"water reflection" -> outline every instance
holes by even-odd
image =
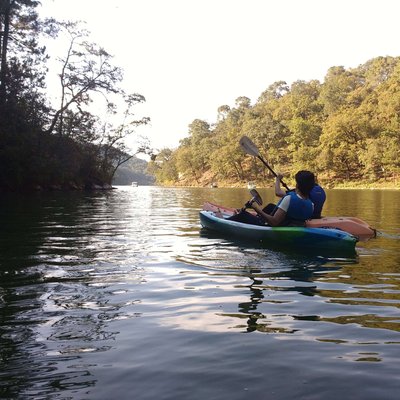
[[[109,373],[127,388],[136,374],[145,374],[143,381],[153,379],[156,360],[172,371],[184,362],[198,376],[216,362],[210,355],[198,371],[188,360],[193,359],[191,351],[204,355],[219,352],[218,341],[237,341],[223,357],[235,364],[241,361],[240,345],[251,340],[253,353],[257,354],[267,341],[300,341],[314,349],[315,343],[327,345],[334,358],[362,363],[388,363],[388,352],[396,352],[399,342],[400,264],[397,217],[384,215],[368,205],[365,212],[361,200],[355,201],[359,214],[371,211],[370,224],[385,227],[385,234],[370,242],[359,245],[357,257],[343,259],[294,254],[203,235],[200,230],[198,212],[204,200],[211,200],[231,206],[247,200],[247,191],[237,190],[126,188],[115,192],[91,194],[39,194],[29,198],[2,198],[0,210],[4,230],[0,236],[0,393],[1,398],[53,397],[88,398],[95,388],[105,388]],[[174,352],[174,363],[164,355],[182,347],[190,352],[179,357],[180,352]],[[263,369],[262,360],[252,357],[252,364],[258,369]],[[199,336],[205,336],[193,346],[183,347]],[[384,195],[379,195],[384,208],[388,201]],[[348,203],[343,203],[340,213],[344,215]]]
[[[385,283],[379,283],[381,276],[377,279],[376,274],[365,270],[360,270],[358,263],[331,266],[321,263],[318,267],[309,265],[301,267],[293,265],[292,269],[271,273],[259,272],[251,278],[249,302],[239,304],[238,311],[250,315],[247,330],[271,331],[265,328],[271,326],[271,321],[275,321],[274,333],[277,325],[282,332],[293,333],[298,330],[292,328],[293,324],[292,320],[303,321],[318,321],[339,324],[355,324],[366,328],[383,329],[400,332],[400,319],[398,315],[398,309],[400,305],[399,273],[386,274],[383,278]],[[298,307],[296,303],[300,301],[298,295],[310,297],[317,297],[315,305],[311,303],[307,309],[308,314],[304,314],[304,306]]]
[[[309,329],[315,330],[315,323],[325,323],[341,325],[349,324],[367,328],[387,330],[398,332],[400,327],[397,313],[400,294],[398,276],[392,276],[394,280],[391,284],[379,285],[371,275],[362,286],[357,278],[353,281],[351,277],[366,274],[359,271],[359,262],[323,260],[317,262],[312,259],[282,257],[280,266],[273,261],[266,265],[259,265],[260,259],[253,258],[251,264],[246,256],[247,267],[240,265],[231,265],[229,260],[239,258],[231,247],[225,264],[207,266],[205,270],[199,266],[181,265],[182,273],[190,282],[186,287],[193,290],[201,286],[198,280],[205,280],[204,275],[209,276],[208,286],[215,288],[206,308],[200,307],[192,308],[189,319],[187,313],[181,310],[182,318],[172,315],[167,315],[161,320],[168,325],[179,326],[184,329],[223,331],[229,329],[250,332],[256,331],[277,334],[295,334],[308,337]],[[353,341],[342,336],[334,336],[335,329],[329,332],[329,340],[346,342]],[[232,309],[237,300],[236,311],[223,312],[217,304],[223,298],[226,305],[223,309]],[[190,299],[190,304],[204,304],[203,298]],[[201,320],[214,321],[201,328]],[[177,292],[174,297],[187,297]],[[371,334],[365,330],[366,339]],[[318,336],[313,340],[325,340]],[[358,340],[364,336],[358,333]],[[163,273],[161,268],[157,274]],[[176,292],[177,288],[169,288]],[[387,341],[377,340],[382,343]],[[217,255],[212,257],[218,259]],[[214,317],[219,316],[220,320]]]
[[[118,207],[112,205],[113,194],[89,195],[71,193],[66,195],[36,195],[29,199],[18,198],[2,198],[2,222],[6,235],[0,235],[0,274],[1,283],[0,320],[0,348],[2,352],[0,362],[1,371],[0,392],[2,398],[18,398],[34,393],[38,396],[46,396],[58,391],[70,391],[94,386],[96,381],[82,359],[86,354],[109,351],[118,334],[109,325],[110,321],[141,316],[133,309],[139,300],[130,298],[130,290],[118,291],[118,286],[143,282],[143,271],[135,265],[134,260],[127,260],[114,250],[118,247],[120,251],[125,243],[124,226],[117,221]],[[116,259],[120,261],[117,270],[114,263]]]
[[[277,252],[281,252],[285,254],[292,254],[298,256],[302,255],[308,258],[313,257],[336,258],[336,259],[341,258],[354,259],[358,256],[356,250],[348,248],[344,249],[339,247],[337,248],[322,248],[317,245],[316,247],[307,246],[303,247],[286,245],[279,245],[279,243],[257,242],[253,240],[244,240],[230,235],[226,235],[203,228],[200,231],[200,237],[208,239],[217,239],[223,237],[225,237],[227,241],[232,241],[241,246],[263,249],[263,247]],[[369,238],[363,240],[367,241]]]
[[[135,311],[141,300],[132,296],[133,286],[143,283],[143,276],[137,269],[114,276],[89,270],[77,271],[66,269],[63,274],[48,274],[45,270],[26,276],[21,280],[8,281],[8,288],[4,288],[3,303],[0,307],[0,348],[2,348],[0,390],[4,398],[18,398],[28,394],[27,390],[39,393],[44,396],[50,395],[55,391],[75,390],[95,385],[96,380],[90,372],[91,368],[83,361],[88,353],[97,353],[108,352],[117,339],[119,331],[113,328],[112,322],[140,317],[143,313]]]

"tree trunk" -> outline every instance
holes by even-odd
[[[128,161],[132,158],[134,157],[134,155],[130,155],[130,156],[122,160],[117,162],[117,165],[116,165],[111,173],[110,183],[110,185],[116,172],[119,167],[123,164]]]
[[[1,48],[0,78],[0,104],[5,104],[6,90],[7,68],[7,52],[9,35],[10,19],[10,14],[11,4],[10,0],[3,0],[3,10],[0,11],[3,15],[3,23],[4,29],[2,33]]]

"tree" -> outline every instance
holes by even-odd
[[[210,138],[212,133],[210,128],[210,124],[207,122],[199,119],[195,119],[189,126],[189,140],[186,147],[190,148],[190,151],[192,155],[191,165],[191,169],[195,168],[200,174],[205,172],[209,167],[210,145]],[[179,172],[185,172],[184,170]]]
[[[31,70],[36,66],[44,61],[45,57],[45,48],[38,45],[38,39],[41,33],[47,30],[47,33],[51,33],[51,21],[40,22],[35,8],[41,3],[36,0],[0,0],[0,54],[1,58],[0,65],[0,104],[4,104],[7,99],[7,92],[9,84],[13,81],[12,69],[10,66],[11,61],[15,65],[23,65]],[[42,88],[44,83],[37,80],[36,85],[40,82]]]
[[[40,1],[32,0],[0,0],[0,186],[13,189],[33,187],[80,187],[94,183],[110,183],[116,168],[131,157],[124,142],[127,136],[133,133],[136,126],[149,123],[149,118],[136,118],[131,110],[135,105],[145,101],[144,95],[128,94],[118,86],[122,80],[122,70],[111,63],[111,55],[99,46],[88,41],[88,32],[73,22],[57,22],[52,19],[40,21],[35,10]],[[45,93],[46,55],[44,47],[38,44],[43,33],[55,37],[62,32],[69,34],[69,49],[61,60],[60,83],[60,104],[57,110],[52,110]],[[92,103],[100,99],[105,101],[106,122],[93,113]],[[142,145],[135,151],[149,151],[149,145]]]
[[[113,179],[113,185],[130,185],[134,182],[137,182],[140,186],[145,185],[153,185],[155,181],[153,177],[146,173],[148,162],[144,160],[134,156],[116,171],[116,173]]]
[[[175,162],[174,156],[174,152],[170,149],[164,147],[157,155],[148,165],[148,172],[152,175],[156,177],[157,183],[172,184],[177,181],[179,177]]]
[[[133,106],[146,100],[142,95],[134,94],[135,95],[123,96],[127,107],[123,113],[121,123],[115,127],[111,124],[105,124],[103,130],[103,134],[98,145],[99,153],[101,156],[101,169],[107,182],[111,183],[114,175],[119,166],[131,159],[136,154],[141,153],[150,154],[152,151],[148,140],[142,140],[134,154],[128,152],[124,139],[133,134],[136,127],[147,124],[150,120],[147,116],[138,120],[134,119]]]
[[[268,102],[272,100],[276,100],[279,99],[287,93],[289,92],[289,87],[285,81],[277,81],[268,87],[261,95],[258,99],[257,102],[259,103]]]
[[[199,185],[199,178],[200,172],[196,165],[196,161],[191,147],[189,146],[181,146],[174,153],[176,169],[178,173],[178,176],[182,178],[186,176],[187,177],[193,177]]]
[[[331,67],[328,71],[323,84],[320,98],[324,106],[325,112],[327,114],[332,114],[339,111],[342,107],[346,107],[349,103],[349,96],[357,90],[365,85],[365,78],[361,69],[351,70],[347,70],[341,66],[339,67]]]
[[[296,81],[289,87],[284,81],[275,82],[264,91],[254,105],[245,96],[237,97],[234,108],[224,105],[218,108],[217,123],[211,124],[196,119],[189,127],[188,137],[181,140],[179,148],[169,154],[169,159],[179,172],[191,177],[200,184],[211,174],[226,182],[241,182],[261,177],[265,172],[261,165],[243,153],[238,143],[242,135],[250,136],[264,157],[275,170],[292,175],[299,169],[310,169],[317,172],[321,181],[370,179],[375,181],[379,179],[395,179],[399,173],[400,123],[400,57],[379,57],[355,68],[333,67],[329,69],[322,84],[318,80]]]
[[[214,130],[212,140],[208,149],[209,161],[209,165],[212,172],[224,179],[233,180],[245,180],[244,164],[245,164],[243,152],[238,144],[241,136],[243,135],[242,131],[246,113],[249,111],[249,100],[245,97],[240,97],[236,99],[237,108],[232,108],[224,120],[220,120],[217,124]]]
[[[218,108],[218,120],[222,120],[226,118],[230,111],[230,107],[227,105],[223,105],[219,107]]]
[[[84,107],[89,105],[93,100],[93,94],[101,94],[106,103],[108,109],[112,111],[116,107],[107,97],[113,94],[125,96],[124,91],[118,87],[118,83],[122,81],[122,70],[112,65],[111,62],[112,57],[109,53],[99,46],[86,40],[88,38],[89,32],[81,28],[78,22],[64,22],[60,24],[60,30],[66,34],[69,39],[69,46],[64,57],[59,59],[61,62],[61,71],[59,75],[60,83],[60,104],[53,117],[47,132],[51,133],[56,129],[61,137],[64,133],[64,111],[73,109],[74,114],[84,113]]]
[[[127,95],[124,90],[117,85],[123,80],[122,70],[111,63],[112,57],[109,53],[99,46],[88,41],[89,32],[81,28],[78,22],[61,22],[59,26],[60,31],[66,34],[69,40],[68,48],[65,56],[59,59],[61,63],[60,80],[60,106],[54,114],[47,130],[48,135],[56,131],[59,137],[71,137],[80,142],[92,143],[97,146],[97,161],[102,179],[110,183],[118,167],[139,152],[149,152],[149,145],[142,144],[136,152],[130,154],[124,142],[126,138],[134,133],[136,127],[146,124],[151,120],[147,117],[137,119],[133,112],[134,106],[145,101],[144,96],[136,93]],[[91,113],[91,104],[99,99],[104,101],[108,119],[102,122]],[[121,114],[119,110],[124,106],[124,110]]]
[[[251,106],[251,101],[248,97],[244,96],[240,96],[235,100],[235,104],[238,109],[249,109]]]
[[[372,129],[369,119],[360,112],[349,110],[339,114],[335,114],[326,121],[321,138],[321,145],[330,149],[333,159],[332,164],[336,173],[340,176],[345,176],[347,179],[360,177],[361,169],[361,163],[358,155],[365,150],[366,139],[371,135]]]

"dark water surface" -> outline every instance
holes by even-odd
[[[239,208],[250,197],[245,189],[172,189],[151,187],[121,188],[107,193],[44,193],[27,196],[3,195],[0,201],[0,399],[7,399],[375,399],[399,399],[400,388],[400,191],[330,190],[324,215],[353,215],[363,219],[380,231],[377,238],[357,245],[357,257],[350,259],[331,259],[253,247],[203,233],[200,229],[198,211],[205,200]],[[271,190],[260,190],[266,202],[274,200]]]

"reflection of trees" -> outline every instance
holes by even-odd
[[[238,304],[238,308],[239,314],[228,314],[224,313],[223,315],[242,319],[246,321],[246,325],[237,326],[237,328],[245,328],[247,332],[257,331],[267,333],[293,333],[298,330],[281,326],[277,326],[277,321],[272,315],[258,311],[259,306],[265,306],[266,303],[274,304],[281,303],[280,301],[266,300],[266,295],[267,291],[294,292],[306,296],[314,296],[319,294],[316,285],[309,285],[305,286],[300,284],[288,287],[274,286],[272,282],[281,280],[297,282],[314,282],[314,272],[327,272],[333,269],[338,269],[341,267],[323,267],[323,261],[321,261],[319,266],[314,266],[310,268],[301,265],[305,258],[291,260],[294,267],[270,273],[266,273],[259,269],[251,269],[248,276],[252,283],[249,285],[250,295],[249,301],[243,302]],[[302,318],[315,320],[316,316]],[[295,316],[289,317],[293,320]],[[268,284],[263,283],[268,280]]]
[[[51,324],[51,329],[58,328],[51,322],[59,317],[59,312],[46,313],[42,298],[46,296],[48,285],[43,282],[43,276],[36,275],[27,280],[9,282],[0,310],[0,398],[24,398],[30,393],[35,395],[39,393],[45,397],[61,390],[76,390],[82,388],[87,388],[95,385],[95,380],[87,368],[75,369],[72,372],[59,367],[64,362],[77,363],[80,355],[71,353],[62,355],[59,350],[51,350],[46,338],[41,337],[41,332],[47,324]],[[73,331],[73,324],[68,330]]]
[[[1,201],[0,214],[2,222],[2,233],[0,240],[0,398],[24,398],[31,395],[49,396],[61,391],[63,396],[81,389],[87,389],[97,384],[89,368],[82,360],[85,353],[107,351],[118,333],[108,329],[109,322],[119,318],[126,303],[110,304],[111,293],[106,290],[114,279],[123,280],[121,267],[117,276],[113,274],[114,262],[101,263],[100,251],[111,252],[111,248],[103,249],[99,238],[101,234],[113,235],[114,225],[109,226],[101,219],[113,212],[113,205],[107,201],[113,193],[96,193],[85,195],[81,193],[40,193],[26,198],[19,196],[4,196]],[[87,264],[96,266],[88,269]]]
[[[260,313],[256,311],[257,307],[260,302],[264,297],[263,292],[257,285],[261,285],[263,281],[250,276],[250,278],[252,281],[251,285],[249,286],[250,290],[250,302],[239,303],[239,312],[250,316],[247,321],[248,326],[247,331],[251,332],[257,329],[257,322],[259,318],[265,317]],[[255,273],[257,271],[250,271],[251,273]]]
[[[320,317],[319,320],[321,321],[334,323],[343,325],[346,324],[357,324],[367,328],[384,329],[400,332],[400,325],[398,321],[397,317],[382,317],[378,315],[374,314],[366,314],[362,315],[354,315],[335,317],[336,318]]]
[[[84,214],[92,207],[96,207],[96,195],[82,196],[82,193],[71,192],[67,193],[59,193],[43,193],[33,194],[28,197],[23,197],[19,195],[7,194],[0,200],[0,215],[4,234],[0,236],[0,270],[10,272],[15,270],[40,264],[46,261],[48,254],[54,257],[55,253],[61,257],[76,254],[76,242],[71,242],[71,231],[73,227],[76,237],[93,236],[97,230],[93,223],[83,224],[81,220],[90,217]],[[80,226],[79,232],[77,226]]]
[[[291,321],[320,321],[343,325],[348,324],[357,324],[363,327],[378,329],[384,329],[400,332],[400,325],[390,310],[393,306],[398,309],[400,297],[398,289],[398,273],[396,269],[396,265],[389,261],[390,266],[383,264],[381,274],[372,268],[368,259],[363,266],[354,261],[333,262],[325,261],[307,266],[298,265],[277,272],[267,273],[254,269],[250,271],[249,301],[238,304],[239,314],[229,315],[246,321],[246,325],[239,325],[238,328],[243,327],[248,332],[256,331],[274,333],[293,333],[297,330],[289,328],[285,325]],[[345,315],[333,316],[323,316],[327,309],[323,307],[318,315],[291,315],[287,314],[275,315],[265,311],[270,308],[268,304],[281,304],[286,301],[268,299],[270,292],[295,292],[294,295],[313,296],[321,297],[326,299],[323,304],[345,306],[335,311]],[[333,285],[333,289],[328,289],[322,284],[326,282]],[[291,282],[290,286],[279,285],[279,281]],[[378,307],[375,313],[371,313],[371,307]],[[280,325],[280,318],[285,326]],[[292,302],[293,297],[287,301]],[[273,285],[275,280],[278,285]],[[388,316],[383,315],[387,312]]]
[[[400,289],[398,273],[398,267],[400,258],[397,252],[389,253],[384,256],[379,258],[380,262],[378,264],[375,257],[365,257],[360,264],[350,265],[344,265],[342,269],[337,271],[333,271],[329,276],[329,283],[338,286],[334,289],[329,289],[318,290],[318,295],[327,298],[331,304],[342,306],[351,306],[353,311],[356,309],[360,310],[358,314],[344,315],[336,317],[321,317],[320,320],[339,324],[357,324],[364,327],[373,328],[386,329],[399,332],[400,328],[398,318],[394,318],[390,311],[388,317],[383,314],[392,308],[399,309],[400,305]],[[375,308],[376,313],[371,313],[371,308]],[[384,248],[387,249],[391,247],[385,244]]]
[[[251,332],[256,330],[261,332],[280,333],[293,333],[297,330],[276,326],[276,321],[268,321],[268,317],[262,313],[257,311],[259,304],[263,302],[264,296],[264,290],[289,291],[293,291],[306,296],[314,296],[316,293],[316,286],[304,286],[298,285],[286,288],[274,286],[270,284],[266,286],[261,278],[268,278],[269,281],[278,280],[283,278],[287,280],[302,282],[312,282],[313,272],[307,268],[292,268],[287,270],[269,274],[261,274],[261,270],[252,270],[249,277],[252,281],[250,287],[250,302],[239,303],[239,311],[248,316],[246,332]],[[252,275],[258,272],[256,278]]]

